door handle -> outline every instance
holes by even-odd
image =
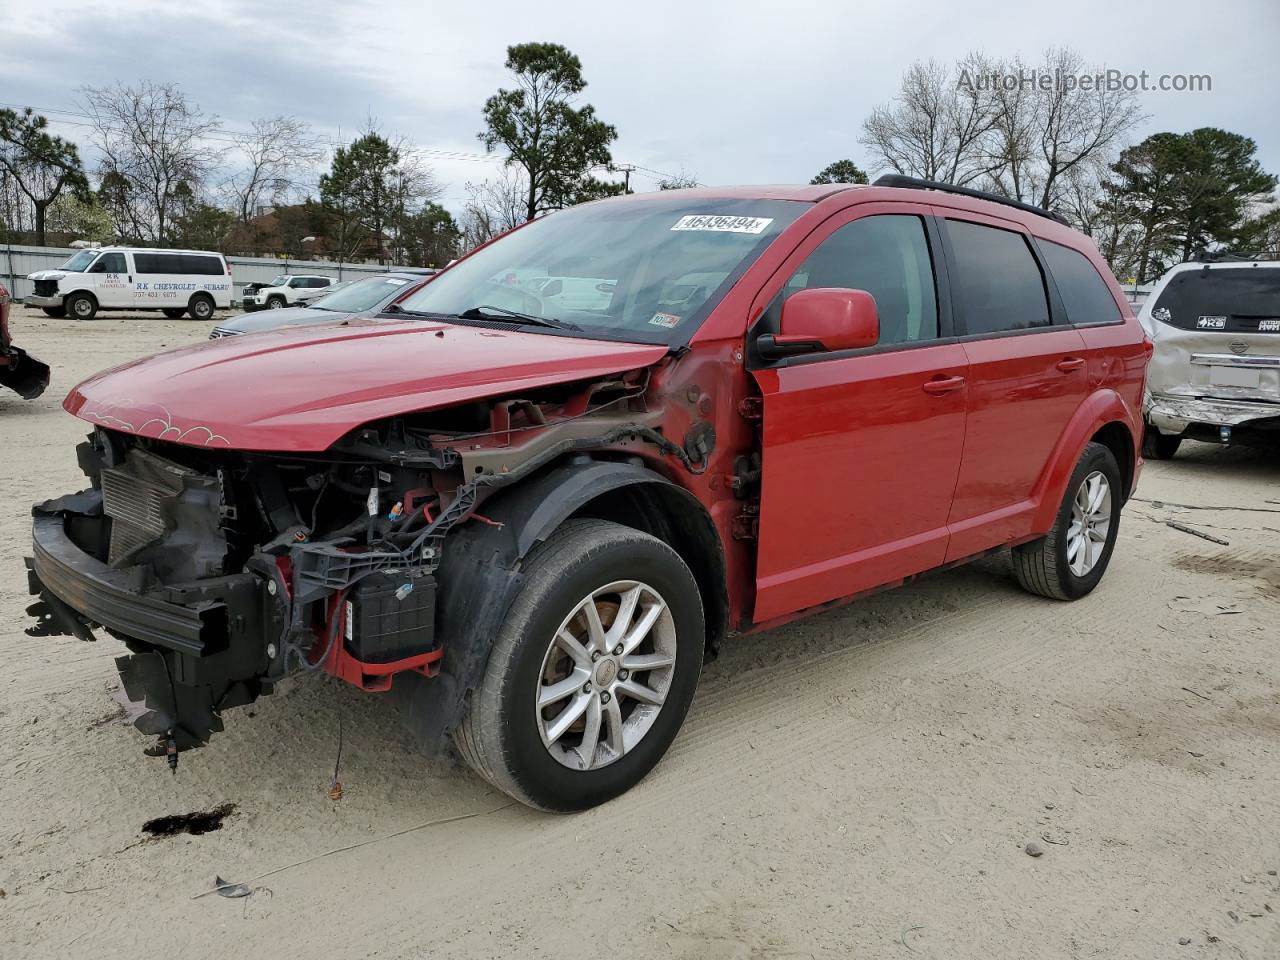
[[[1085,360],[1077,357],[1068,357],[1061,360],[1056,364],[1056,368],[1060,371],[1065,372],[1070,372],[1082,368],[1085,364]]]
[[[927,381],[921,386],[924,391],[932,395],[940,395],[952,392],[964,388],[966,381],[962,376],[938,377]]]

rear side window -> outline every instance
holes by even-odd
[[[1280,333],[1280,267],[1247,267],[1217,268],[1179,271],[1168,282],[1153,307],[1152,316],[1158,321],[1184,329],[1200,329],[1239,332]]]
[[[134,253],[134,259],[137,272],[141,274],[150,274],[171,275],[187,273],[184,262],[187,258],[182,255],[174,254],[168,254]]]
[[[1050,318],[1043,277],[1024,236],[1019,233],[964,221],[946,220],[945,225],[955,263],[950,279],[953,301],[967,334],[989,334],[1048,326]]]
[[[215,256],[187,254],[179,257],[183,273],[194,275],[223,275],[224,269],[221,260]]]
[[[1066,310],[1069,323],[1114,323],[1123,321],[1123,316],[1109,289],[1089,259],[1076,250],[1050,241],[1040,241],[1040,247]]]
[[[791,278],[783,292],[786,298],[802,289],[832,287],[866,290],[874,297],[880,321],[880,344],[889,344],[933,340],[938,337],[938,318],[933,271],[923,222],[919,217],[906,215],[875,215],[856,220],[838,229],[811,254]]]

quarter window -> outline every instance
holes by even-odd
[[[1024,236],[1019,233],[964,221],[946,220],[945,225],[955,263],[950,279],[953,302],[967,334],[989,334],[1048,326],[1050,318],[1043,276]]]
[[[1076,250],[1053,242],[1041,241],[1040,246],[1049,270],[1052,274],[1070,323],[1102,323],[1123,322],[1123,316],[1110,290],[1089,259]]]
[[[865,290],[875,298],[880,322],[880,344],[889,344],[931,340],[938,338],[938,318],[933,271],[923,222],[920,217],[905,215],[877,215],[858,219],[836,230],[806,260],[788,282],[783,297],[788,297],[802,289],[832,287]]]

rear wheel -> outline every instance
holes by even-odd
[[[186,312],[186,308],[164,308],[162,311],[165,316],[171,319],[180,319]]]
[[[1147,459],[1158,460],[1170,459],[1175,455],[1180,445],[1182,437],[1161,434],[1155,426],[1147,424],[1143,433],[1142,456]]]
[[[98,308],[97,302],[92,296],[82,293],[77,293],[68,297],[65,302],[65,310],[77,320],[89,321],[95,318]]]
[[[187,310],[193,319],[199,321],[207,321],[213,317],[215,305],[211,297],[206,294],[197,294],[191,298]]]
[[[66,316],[67,311],[65,306],[58,307],[46,307],[42,308],[43,312],[48,316],[54,318],[61,318]]]
[[[683,722],[696,687],[705,645],[703,610],[696,582],[681,558],[663,541],[630,528],[597,519],[569,521],[524,561],[527,580],[514,601],[493,648],[482,683],[471,696],[463,722],[453,736],[461,754],[478,773],[519,801],[541,809],[563,811],[584,809],[614,798],[641,780],[663,756]]]
[[[1053,528],[1048,535],[1013,549],[1013,565],[1019,584],[1028,591],[1046,597],[1065,600],[1079,599],[1096,587],[1108,566],[1118,532],[1122,495],[1120,472],[1114,456],[1105,445],[1090,442],[1086,447],[1069,482]]]

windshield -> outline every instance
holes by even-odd
[[[531,330],[539,318],[564,324],[582,335],[652,343],[685,342],[740,274],[780,232],[808,208],[808,204],[782,200],[702,199],[655,197],[588,204],[552,214],[511,233],[450,268],[399,304],[406,311],[505,323],[522,323],[512,312],[532,316]]]
[[[81,250],[65,262],[59,269],[69,272],[84,272],[89,265],[93,262],[100,251],[94,250]]]
[[[389,277],[369,277],[344,286],[342,290],[336,291],[315,301],[310,305],[310,309],[355,313],[369,310],[381,305],[403,290],[411,281],[403,278]]]
[[[1152,316],[1161,322],[1184,329],[1203,329],[1229,331],[1276,331],[1280,317],[1280,267],[1233,267],[1181,271],[1174,275],[1161,293],[1152,310]]]
[[[290,278],[288,275],[279,275],[272,279],[267,285],[272,287],[288,285],[287,284]]]

